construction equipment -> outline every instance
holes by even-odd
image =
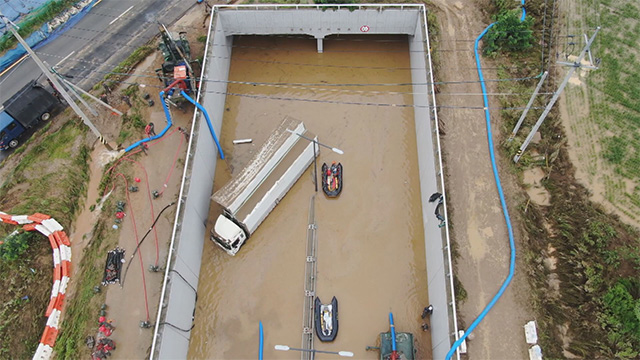
[[[196,83],[193,74],[192,64],[199,61],[191,61],[191,54],[190,45],[186,37],[186,32],[170,33],[164,25],[160,24],[160,28],[162,41],[159,43],[158,48],[162,53],[164,60],[161,68],[155,70],[158,77],[166,87],[173,86],[168,92],[167,97],[174,95],[174,89],[184,90],[187,93],[191,93],[196,87]]]

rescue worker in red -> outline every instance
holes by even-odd
[[[154,131],[154,126],[153,122],[150,122],[145,128],[145,133],[147,137],[156,136],[155,129]]]

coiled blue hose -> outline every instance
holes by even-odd
[[[499,175],[495,158],[490,119],[489,105],[485,83],[480,61],[478,50],[479,41],[485,36],[489,29],[496,24],[492,22],[476,39],[474,45],[474,51],[477,70],[483,94],[484,111],[487,130],[487,137],[493,173],[507,227],[510,247],[510,263],[508,275],[499,290],[478,316],[459,339],[453,344],[446,356],[445,360],[450,360],[456,350],[467,337],[475,329],[501,297],[511,281],[515,272],[515,261],[516,255],[513,231]],[[522,14],[520,20],[525,21],[526,13],[524,6],[526,0],[521,0]]]

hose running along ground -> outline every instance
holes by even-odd
[[[501,297],[510,283],[515,272],[515,259],[516,257],[515,244],[511,222],[504,195],[496,163],[490,118],[489,106],[486,87],[482,70],[478,48],[479,42],[496,23],[491,23],[476,39],[474,45],[474,52],[478,75],[480,80],[483,96],[484,110],[487,132],[487,138],[492,168],[494,177],[499,195],[505,221],[507,226],[510,248],[510,258],[509,273],[498,291],[478,316],[471,324],[460,338],[456,340],[447,354],[445,359],[450,360],[456,350],[461,344],[473,331],[480,323]],[[526,16],[526,11],[524,7],[525,0],[521,0],[522,15],[519,21],[524,21]]]

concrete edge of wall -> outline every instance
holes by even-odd
[[[449,231],[449,227],[447,207],[447,197],[444,178],[444,166],[443,166],[438,115],[435,96],[435,88],[429,31],[427,12],[426,6],[422,6],[422,11],[425,47],[423,47],[423,51],[426,49],[427,58],[429,66],[428,78],[430,99],[428,99],[431,105],[430,110],[433,114],[432,118],[433,124],[433,136],[438,156],[437,157],[439,173],[440,188],[443,195],[443,207],[445,222],[445,226],[443,227],[444,239],[445,240],[442,244],[443,264],[446,266],[445,273],[448,273],[445,286],[448,299],[448,307],[449,319],[453,328],[453,333],[449,333],[449,339],[446,352],[444,354],[443,358],[445,358],[452,344],[459,338],[458,330],[457,310],[456,305],[453,266],[451,251],[451,241]],[[457,360],[460,360],[460,353],[457,348],[456,353]]]
[[[199,275],[206,230],[213,181],[218,153],[206,123],[197,109],[193,117],[189,143],[181,185],[171,241],[152,342],[150,358],[171,359],[187,357],[197,294]],[[214,70],[216,79],[228,80],[231,49],[230,45],[231,37],[225,37],[216,21],[214,12],[210,20],[209,29],[201,78],[205,79],[210,78],[209,72]],[[214,130],[218,135],[221,129],[226,89],[226,82],[218,82],[201,86],[195,100],[202,103],[208,88],[215,99],[206,102],[204,106],[211,117]],[[217,54],[227,52],[226,56],[208,56],[214,52]],[[219,47],[209,46],[213,43],[227,45]],[[217,156],[202,156],[203,151]],[[211,31],[215,28],[221,31]]]
[[[450,248],[446,221],[443,229],[439,221],[433,214],[437,203],[429,203],[429,198],[432,193],[439,192],[445,194],[438,129],[436,118],[435,98],[431,96],[434,90],[431,75],[432,68],[430,60],[427,56],[428,48],[425,44],[427,40],[426,15],[424,19],[418,19],[414,36],[409,38],[409,46],[412,72],[413,96],[421,194],[423,223],[425,238],[425,242],[429,300],[435,309],[430,318],[431,322],[432,355],[434,359],[444,359],[452,343],[452,336],[457,328],[457,322],[452,292],[449,286],[451,282],[451,274],[449,267]]]

